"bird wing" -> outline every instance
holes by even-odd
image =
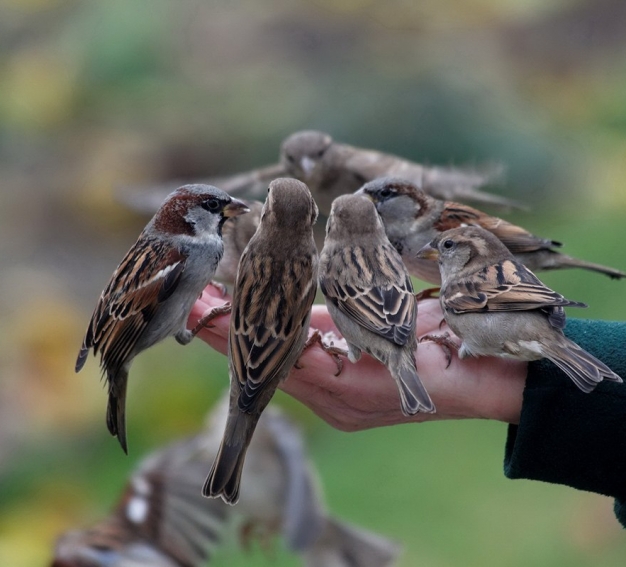
[[[500,218],[489,215],[471,207],[452,202],[447,202],[445,207],[436,223],[435,228],[442,232],[446,230],[463,226],[477,226],[481,227],[497,236],[513,254],[531,252],[561,245],[557,242],[537,237],[523,228],[508,222]]]
[[[294,258],[281,265],[268,256],[247,253],[248,247],[241,258],[233,303],[229,341],[231,368],[241,388],[239,406],[242,411],[250,411],[268,385],[283,377],[291,369],[285,367],[293,361],[294,350],[307,332],[310,310],[316,291],[315,273],[317,269],[310,257]],[[293,297],[286,297],[285,290],[293,290]]]
[[[550,313],[550,308],[555,308],[555,316],[562,312],[562,306],[586,306],[583,304],[568,300],[558,293],[545,286],[534,274],[518,261],[511,259],[506,259],[494,265],[490,265],[475,273],[469,278],[462,279],[447,286],[442,296],[444,307],[458,313],[462,313],[482,311],[519,311],[537,309],[547,309]]]
[[[143,332],[156,312],[159,305],[173,294],[185,269],[187,256],[179,250],[168,245],[157,239],[142,236],[129,251],[115,271],[109,283],[102,293],[91,319],[77,362],[76,369],[80,370],[90,349],[94,348],[94,353],[101,352],[101,366],[108,371],[114,371],[122,367]]]
[[[384,273],[382,280],[389,282],[382,285],[376,285],[373,278],[369,277],[373,272],[367,265],[367,261],[359,246],[338,252],[344,255],[341,264],[348,273],[354,273],[360,275],[348,283],[341,278],[324,276],[320,278],[320,285],[325,297],[333,303],[338,309],[368,330],[401,346],[408,342],[415,328],[417,313],[417,305],[410,279],[399,256],[389,245],[385,253],[381,254],[379,264],[376,271]],[[340,271],[332,270],[331,274]]]

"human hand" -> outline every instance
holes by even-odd
[[[340,430],[353,431],[415,421],[419,422],[440,419],[485,418],[518,424],[527,369],[526,363],[496,358],[469,358],[460,360],[454,350],[449,367],[443,349],[435,343],[425,341],[419,344],[416,358],[418,373],[438,409],[434,414],[419,413],[409,417],[402,415],[396,384],[385,367],[366,354],[354,365],[345,358],[342,373],[335,377],[337,369],[335,362],[320,346],[313,345],[302,354],[299,361],[300,368],[294,368],[281,388],[309,407],[324,420]],[[417,324],[418,337],[428,334],[441,334],[449,329],[445,326],[440,330],[439,326],[443,317],[438,300],[429,299],[419,302]],[[227,354],[229,316],[221,316],[210,322],[214,327],[202,329],[197,336],[219,351]],[[229,299],[213,286],[208,286],[192,310],[189,322],[190,327],[196,326],[198,320],[208,309],[219,306]],[[338,333],[325,306],[314,304],[310,326],[324,333],[331,331]],[[452,335],[453,340],[460,341]]]

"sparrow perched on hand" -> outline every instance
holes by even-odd
[[[410,278],[399,255],[386,236],[382,222],[371,201],[359,195],[344,195],[334,200],[328,221],[326,238],[320,257],[320,285],[331,317],[348,344],[348,356],[351,362],[357,362],[363,350],[386,366],[397,383],[401,399],[401,409],[406,416],[420,412],[435,412],[435,407],[417,373],[415,358],[417,343],[415,332],[417,305]]]
[[[169,196],[145,228],[119,265],[101,295],[90,322],[76,362],[76,372],[81,370],[91,349],[101,355],[100,365],[106,374],[109,397],[107,413],[107,426],[112,435],[117,436],[123,450],[127,452],[125,424],[125,400],[129,368],[136,355],[172,334],[181,345],[189,343],[198,329],[191,331],[186,329],[187,318],[195,301],[212,278],[223,253],[221,229],[227,219],[249,211],[245,204],[214,187],[203,185],[187,185],[178,189]]]
[[[547,358],[568,375],[581,391],[590,392],[604,379],[622,383],[621,378],[600,361],[563,335],[566,319],[564,307],[587,307],[582,303],[571,301],[547,287],[513,255],[495,235],[479,227],[462,227],[445,231],[419,252],[417,258],[434,259],[438,258],[442,281],[440,300],[446,323],[462,341],[458,357],[475,356],[497,356],[519,360],[530,361]]]
[[[230,530],[236,530],[239,541],[245,546],[251,536],[269,537],[279,532],[289,549],[301,555],[309,567],[383,567],[391,564],[398,552],[398,546],[385,538],[330,517],[324,506],[322,493],[299,430],[275,408],[269,408],[260,419],[256,435],[251,443],[245,468],[254,481],[242,487],[242,496],[237,508],[238,522],[232,522],[234,509],[219,500],[203,498],[198,490],[204,479],[207,466],[216,455],[228,411],[228,398],[225,397],[211,413],[206,430],[200,435],[179,441],[146,457],[133,474],[116,506],[110,515],[89,529],[65,532],[57,541],[52,567],[201,567],[210,563],[213,554]]]
[[[317,250],[313,238],[313,227],[318,214],[318,209],[306,185],[296,180],[279,178],[270,183],[259,226],[243,253],[240,261],[233,295],[229,337],[229,369],[231,384],[231,406],[222,444],[202,491],[205,496],[220,497],[227,503],[233,504],[238,500],[240,479],[246,451],[259,417],[273,395],[280,382],[286,378],[299,357],[307,339],[311,307],[315,296],[318,264]]]
[[[420,249],[446,230],[464,226],[478,226],[492,233],[529,269],[533,271],[568,268],[581,268],[605,274],[612,278],[626,277],[626,273],[612,268],[584,261],[563,254],[553,249],[562,245],[558,242],[538,237],[518,226],[465,205],[449,201],[442,201],[429,196],[415,184],[399,178],[380,178],[365,184],[357,193],[370,197],[383,221],[388,238],[401,255],[402,259],[410,274],[422,280],[435,284],[440,284],[439,268],[435,262],[417,258],[416,254]]]

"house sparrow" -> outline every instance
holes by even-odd
[[[584,392],[590,392],[604,379],[622,383],[621,378],[600,361],[563,335],[566,319],[564,306],[587,307],[582,303],[571,301],[547,287],[509,251],[495,235],[479,227],[462,227],[445,231],[418,252],[418,258],[438,259],[442,280],[440,301],[446,322],[452,330],[462,340],[458,357],[475,356],[497,356],[526,361],[548,358],[572,379],[578,388]]]
[[[562,245],[558,242],[538,237],[518,226],[465,205],[449,201],[442,201],[429,196],[416,185],[399,178],[381,178],[365,184],[357,193],[369,197],[374,203],[383,221],[388,238],[401,255],[404,263],[411,275],[430,283],[440,284],[439,268],[435,262],[416,258],[416,252],[446,230],[463,226],[479,226],[492,233],[528,268],[533,271],[568,268],[581,268],[605,274],[612,278],[626,277],[626,273],[615,269],[577,259],[560,253],[553,249]]]
[[[91,349],[101,356],[100,364],[107,377],[109,398],[107,413],[107,425],[111,434],[117,437],[123,449],[127,453],[125,423],[125,405],[127,378],[130,366],[135,356],[172,334],[180,344],[188,344],[199,329],[186,330],[187,320],[193,304],[213,276],[223,253],[221,230],[226,219],[249,211],[245,204],[213,186],[187,185],[178,189],[170,195],[147,225],[119,265],[101,295],[90,322],[76,362],[76,372],[81,370]]]
[[[413,415],[419,411],[434,412],[436,408],[417,374],[415,359],[417,344],[415,333],[417,305],[410,278],[397,251],[393,247],[386,236],[382,222],[372,202],[362,196],[344,195],[334,200],[327,225],[327,233],[323,249],[320,255],[320,287],[325,297],[328,310],[335,324],[348,343],[348,357],[351,362],[358,361],[363,350],[386,366],[396,382],[400,393],[402,410],[405,415]]]
[[[273,395],[280,382],[285,379],[296,362],[307,340],[311,307],[315,296],[318,264],[317,250],[313,238],[313,227],[318,214],[318,209],[306,185],[296,180],[279,178],[270,183],[259,226],[243,253],[239,264],[232,302],[229,337],[229,369],[231,384],[231,407],[221,446],[203,489],[203,495],[211,497],[221,497],[226,503],[237,503],[241,473],[247,448],[259,417]]]
[[[322,214],[328,215],[333,201],[337,196],[354,192],[365,183],[382,176],[397,176],[417,184],[435,198],[475,201],[508,208],[526,208],[515,202],[502,196],[480,191],[478,188],[493,182],[500,176],[500,170],[493,168],[483,171],[441,167],[427,167],[394,155],[335,142],[329,135],[318,131],[307,130],[297,132],[287,137],[281,145],[278,163],[228,177],[210,179],[205,182],[217,184],[232,195],[261,200],[269,182],[278,177],[292,177],[307,184]],[[137,211],[158,204],[158,197],[152,198],[155,188],[151,187],[149,195],[129,187],[119,193],[121,198]],[[159,195],[172,186],[167,184],[160,189],[156,188]]]
[[[259,226],[263,204],[258,201],[244,201],[249,210],[248,214],[231,219],[225,223],[222,232],[222,237],[224,245],[224,255],[218,266],[213,279],[232,288],[235,282],[239,263],[242,253]]]
[[[146,457],[133,474],[119,502],[110,515],[89,529],[64,533],[57,541],[52,567],[199,567],[209,564],[215,550],[233,531],[243,546],[253,535],[266,538],[280,534],[289,549],[301,555],[309,567],[383,567],[392,563],[398,552],[398,546],[385,538],[342,522],[328,515],[314,468],[309,460],[300,431],[275,408],[269,408],[260,419],[256,434],[250,445],[245,470],[254,481],[243,487],[236,517],[233,508],[219,500],[202,498],[199,489],[205,476],[207,466],[216,455],[228,411],[228,398],[224,397],[212,412],[205,431],[200,435],[179,441]]]

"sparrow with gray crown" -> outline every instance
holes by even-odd
[[[581,268],[604,274],[616,279],[626,277],[626,273],[619,270],[567,256],[554,249],[562,245],[558,242],[536,236],[523,228],[463,204],[435,199],[427,194],[415,184],[396,177],[384,177],[363,185],[357,192],[371,198],[383,221],[388,238],[401,255],[410,274],[424,281],[435,284],[441,283],[437,263],[415,257],[420,249],[446,230],[464,226],[478,226],[492,233],[514,254],[517,259],[533,271],[572,268]]]
[[[223,253],[222,228],[226,220],[249,211],[245,204],[214,187],[205,185],[188,185],[179,188],[166,199],[114,272],[97,303],[77,358],[76,372],[81,370],[91,349],[100,356],[100,363],[107,380],[109,397],[106,422],[110,433],[117,437],[123,450],[127,452],[125,417],[125,402],[129,369],[135,356],[169,336],[173,336],[181,344],[188,344],[202,326],[202,321],[194,330],[187,330],[186,323],[194,303],[214,275]]]

